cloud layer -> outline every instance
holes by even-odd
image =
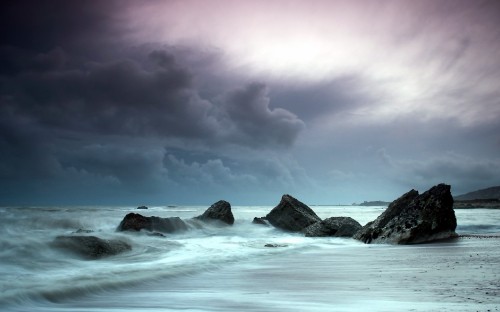
[[[160,1],[141,3],[133,1],[75,2],[53,1],[3,1],[0,19],[0,204],[79,204],[134,204],[140,202],[205,204],[223,198],[246,204],[274,203],[283,193],[291,193],[309,203],[344,203],[374,199],[390,200],[411,188],[425,189],[438,182],[450,183],[456,193],[499,184],[500,125],[500,64],[497,59],[500,52],[500,8],[495,1],[476,2],[464,1],[381,1],[371,4],[349,1],[282,2]]]

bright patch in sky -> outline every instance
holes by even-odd
[[[270,74],[291,76],[302,75],[307,75],[308,78],[324,74],[325,66],[328,62],[322,58],[325,50],[325,46],[321,41],[310,40],[307,38],[293,38],[281,40],[271,40],[263,37],[259,44],[249,46],[247,52],[241,55],[254,67]]]

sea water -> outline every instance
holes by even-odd
[[[159,206],[139,211],[132,207],[0,207],[0,311],[62,311],[163,310],[222,311],[242,310],[277,311],[284,309],[302,311],[304,306],[286,304],[300,297],[301,291],[284,288],[281,299],[265,306],[258,305],[268,294],[260,291],[262,282],[266,285],[287,283],[294,278],[272,274],[257,276],[255,272],[265,272],[264,268],[255,271],[255,267],[270,261],[283,261],[285,269],[289,263],[291,272],[285,270],[280,274],[298,274],[297,268],[311,276],[313,280],[301,281],[311,288],[321,287],[320,277],[329,266],[328,261],[319,261],[312,267],[308,267],[308,255],[334,252],[340,255],[348,250],[363,254],[368,246],[352,239],[340,238],[308,238],[299,233],[287,233],[271,227],[252,224],[252,218],[266,215],[272,208],[268,206],[243,206],[231,208],[236,219],[233,226],[221,227],[208,225],[200,229],[192,229],[183,233],[152,236],[145,232],[117,232],[116,227],[127,213],[134,212],[149,216],[191,218],[202,214],[209,206]],[[58,235],[74,235],[79,230],[104,239],[117,239],[128,242],[132,247],[131,251],[98,260],[88,260],[66,251],[53,247],[52,242]],[[458,234],[500,234],[500,211],[483,209],[456,210]],[[329,206],[310,206],[322,218],[333,216],[351,216],[363,225],[379,216],[387,207]],[[157,297],[157,293],[170,293],[168,305]],[[232,291],[236,284],[247,289],[236,296]],[[234,296],[228,306],[223,299],[227,296]],[[268,248],[265,244],[274,244],[284,247]],[[221,284],[226,283],[229,288],[221,290]],[[310,303],[309,310],[314,310],[314,303]],[[321,288],[314,292],[321,295]],[[145,293],[138,289],[149,289]],[[190,303],[196,297],[197,303]]]

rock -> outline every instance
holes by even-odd
[[[78,230],[73,232],[75,235],[75,233],[78,234],[88,234],[94,232],[93,230],[87,229],[80,229],[82,228],[78,229]]]
[[[234,217],[231,211],[231,207],[229,203],[221,200],[210,207],[201,215],[189,220],[184,221],[178,217],[174,217],[162,218],[154,216],[148,217],[135,213],[130,213],[126,215],[117,228],[117,231],[139,231],[144,230],[152,232],[171,233],[186,231],[190,228],[202,228],[204,223],[204,222],[215,221],[220,221],[224,224],[228,224],[232,225],[234,222]]]
[[[288,245],[280,244],[274,244],[268,243],[270,244],[265,244],[264,247],[276,248],[277,247],[288,247]]]
[[[264,217],[255,217],[252,222],[253,224],[257,224],[262,225],[269,226],[269,223],[267,221]]]
[[[231,206],[229,202],[221,200],[212,205],[201,215],[194,218],[203,221],[213,221],[217,220],[229,225],[232,225],[234,222],[234,217],[231,210]]]
[[[314,223],[321,221],[321,220],[311,208],[289,195],[283,195],[280,203],[267,214],[265,218],[272,225],[278,228],[289,231],[296,232],[300,231]]]
[[[342,237],[351,237],[361,229],[362,227],[357,221],[349,217],[332,217],[326,219],[322,221],[317,222],[307,227],[303,231],[306,237],[323,237],[327,236]]]
[[[140,214],[132,213],[128,213],[124,218],[118,226],[117,231],[139,231],[141,230],[154,231],[166,233],[171,233],[183,231],[186,231],[188,228],[187,224],[181,219],[177,217],[162,218],[154,216],[150,217],[146,217]]]
[[[52,244],[55,247],[68,250],[81,256],[87,259],[98,259],[103,257],[115,255],[132,249],[128,243],[120,240],[107,240],[99,238],[95,236],[57,236]]]
[[[163,234],[158,232],[151,232],[153,233],[149,233],[148,236],[157,237],[167,237]]]
[[[138,209],[148,209],[148,207],[143,205],[138,207],[136,208]]]
[[[146,217],[140,214],[132,213],[128,213],[120,223],[117,229],[119,231],[139,231],[143,229],[150,231],[152,231],[152,221],[150,217]]]
[[[375,220],[364,226],[357,234],[353,237],[366,243],[382,243],[409,244],[422,243],[440,239],[456,237],[455,229],[457,224],[455,214],[453,208],[453,198],[451,194],[449,185],[439,184],[420,195],[416,190],[412,190],[402,196],[390,204],[388,208]]]

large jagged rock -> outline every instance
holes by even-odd
[[[423,243],[435,240],[448,238],[456,236],[455,230],[457,225],[455,214],[453,208],[453,198],[451,194],[449,185],[439,184],[420,195],[416,190],[412,190],[402,196],[390,204],[388,208],[375,220],[364,226],[357,234],[353,237],[366,243],[382,243],[405,244]]]
[[[296,232],[300,231],[314,223],[321,221],[321,220],[311,208],[289,195],[286,194],[282,196],[280,203],[267,214],[265,218],[269,223],[275,227],[288,231]]]
[[[231,206],[229,202],[221,200],[211,205],[202,215],[193,218],[195,219],[207,222],[208,221],[215,221],[217,220],[229,225],[232,225],[234,222],[234,217],[231,210]]]
[[[107,240],[99,238],[95,236],[58,236],[52,243],[53,246],[59,248],[71,251],[86,259],[97,259],[118,254],[132,249],[132,247],[126,242],[119,240]]]
[[[184,231],[188,230],[188,226],[183,220],[178,217],[174,217],[162,218],[154,216],[150,217],[146,217],[140,214],[132,213],[128,213],[120,223],[116,231],[139,231],[141,230],[154,231],[166,233],[171,233]]]
[[[308,237],[324,237],[328,236],[339,237],[351,237],[361,229],[362,227],[358,222],[350,217],[331,217],[321,221],[317,222],[305,228],[302,232]]]

